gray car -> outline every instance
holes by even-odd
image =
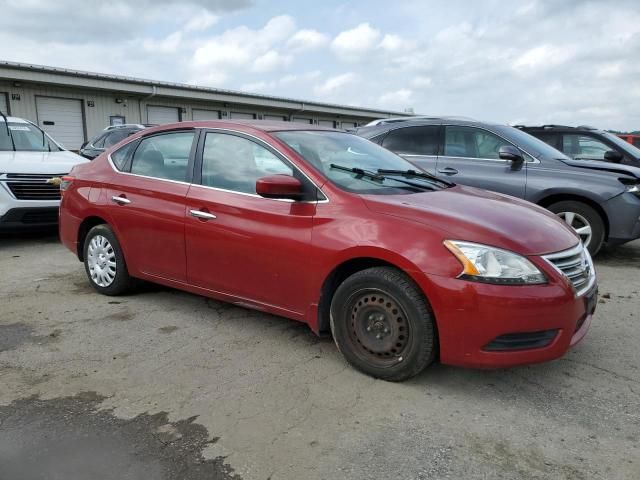
[[[404,157],[425,171],[449,181],[499,192],[531,201],[555,213],[574,228],[592,254],[596,254],[604,244],[617,245],[640,238],[640,168],[598,161],[575,161],[542,141],[518,129],[503,125],[451,118],[424,118],[390,122],[380,121],[375,125],[358,128],[356,133],[375,142]]]

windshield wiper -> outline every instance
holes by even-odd
[[[377,181],[381,182],[387,179],[410,186],[416,188],[424,190],[433,190],[433,188],[429,186],[405,180],[394,178],[388,178],[380,173],[384,173],[379,168],[378,173],[357,167],[346,167],[341,165],[333,164],[333,163],[329,165],[332,168],[349,172],[354,173],[360,176],[365,176]]]
[[[413,170],[413,169],[402,170],[394,169],[378,169],[377,172],[381,174],[394,175],[401,175],[409,177],[416,177],[420,178],[429,179],[440,183],[449,186],[454,186],[455,183],[444,180],[436,176],[426,172]]]
[[[8,136],[10,137],[13,149],[13,151],[16,151],[15,142],[8,124],[8,120],[7,118],[2,111],[0,111],[0,115],[4,120]]]

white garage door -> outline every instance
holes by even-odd
[[[147,105],[147,112],[148,118],[147,123],[160,125],[170,123],[175,123],[180,121],[179,115],[179,111],[177,107],[173,107],[155,106]]]
[[[235,119],[255,119],[255,115],[251,113],[241,112],[231,112],[230,117],[230,118]]]
[[[293,122],[301,123],[312,124],[313,122],[314,121],[310,118],[306,117],[293,117]]]
[[[54,139],[68,149],[75,150],[79,150],[84,141],[84,125],[82,113],[82,105],[81,100],[36,96],[36,104],[38,125]]]
[[[192,109],[192,117],[194,121],[215,120],[220,119],[220,111],[215,110]]]
[[[8,116],[9,114],[7,106],[7,94],[4,92],[0,92],[0,110],[4,115]]]
[[[277,121],[286,121],[286,117],[281,115],[282,116],[274,115],[264,115],[264,120]]]
[[[319,120],[318,123],[319,126],[331,128],[335,128],[335,122],[330,120]]]
[[[357,127],[357,123],[353,122],[342,122],[342,125],[341,125],[343,129],[352,128],[353,128]]]

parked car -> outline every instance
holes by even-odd
[[[408,161],[356,135],[296,123],[207,121],[165,125],[138,132],[115,150],[103,153],[91,163],[79,166],[63,178],[60,235],[62,241],[84,264],[90,284],[100,293],[113,296],[128,291],[135,277],[307,323],[316,334],[330,329],[339,349],[354,367],[372,376],[397,381],[416,375],[438,356],[443,363],[476,367],[501,367],[545,361],[559,357],[586,335],[596,304],[596,278],[591,259],[574,231],[547,211],[516,198],[453,184],[416,171]]]
[[[48,135],[33,123],[17,117],[7,117],[0,113],[0,230],[4,231],[39,227],[56,226],[58,218],[58,209],[60,201],[60,190],[57,184],[51,180],[67,174],[73,166],[87,162],[84,158],[65,150]]]
[[[618,134],[617,136],[621,138],[629,143],[633,145],[637,148],[640,148],[640,134]]]
[[[573,127],[557,125],[545,125],[540,127],[518,126],[516,127],[542,140],[575,160],[595,160],[628,165],[640,167],[640,149],[616,135],[606,131],[586,126]]]
[[[580,236],[593,256],[606,244],[617,245],[640,237],[640,168],[597,161],[586,162],[572,159],[545,143],[517,128],[469,120],[444,119],[410,120],[357,129],[357,133],[399,154],[430,174],[466,185],[492,190],[530,201],[548,209],[566,221]]]
[[[90,140],[82,145],[79,153],[86,158],[92,160],[107,149],[115,145],[129,136],[142,130],[150,125],[134,124],[122,124],[124,125],[109,126],[95,136]]]

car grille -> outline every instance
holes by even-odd
[[[559,271],[568,278],[576,291],[577,296],[581,296],[589,290],[595,281],[595,272],[591,258],[587,250],[580,244],[577,246],[568,250],[544,256],[544,258],[548,261]]]
[[[61,196],[59,186],[48,184],[47,181],[51,178],[65,175],[63,174],[8,174],[2,180],[7,186],[16,199],[23,200],[60,200]]]

